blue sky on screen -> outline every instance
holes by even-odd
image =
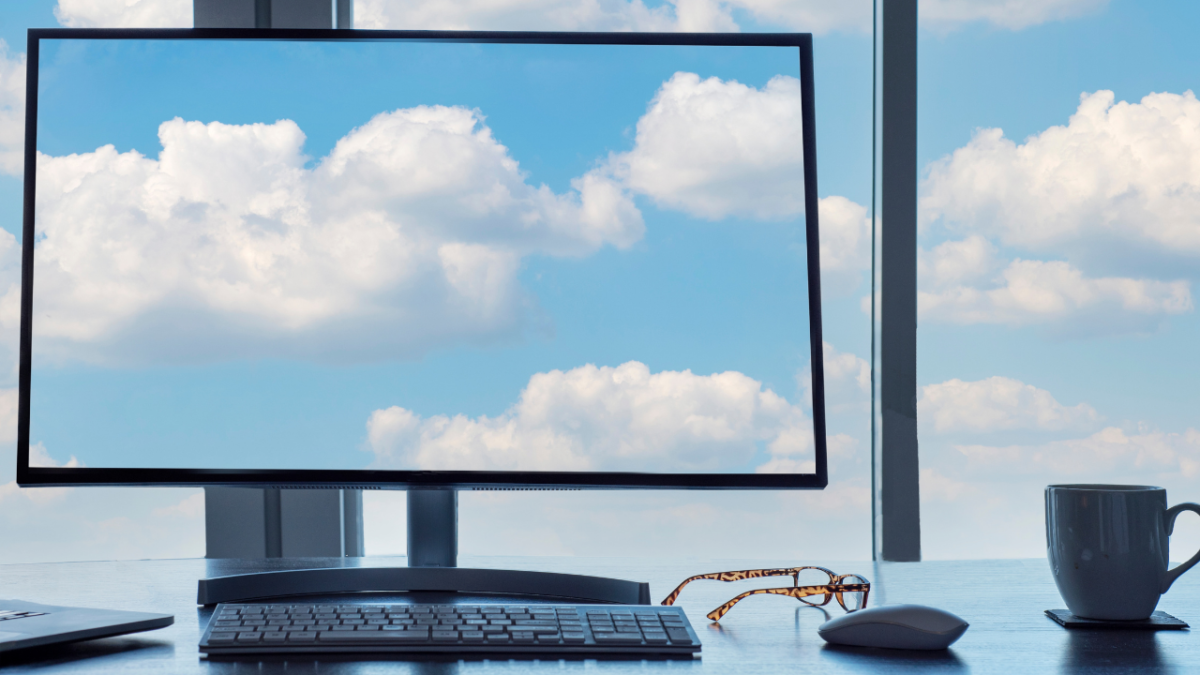
[[[1134,482],[1164,485],[1173,501],[1196,501],[1195,478],[1200,469],[1200,434],[1194,414],[1200,367],[1193,348],[1200,335],[1194,300],[1200,251],[1200,106],[1194,98],[1200,53],[1191,34],[1200,14],[1194,3],[1121,0],[927,0],[921,3],[919,156],[921,179],[919,398],[924,553],[933,558],[1041,556],[1041,488],[1051,482]],[[718,535],[752,557],[857,558],[869,556],[869,323],[863,309],[869,295],[869,252],[871,67],[870,2],[700,0],[684,3],[546,0],[534,12],[524,3],[495,2],[482,6],[426,0],[358,0],[355,17],[359,27],[592,30],[794,30],[815,32],[826,368],[830,393],[831,487],[817,494],[625,495],[618,506],[599,496],[464,496],[464,547],[490,552],[612,553],[705,553],[705,543]],[[6,510],[78,530],[94,551],[196,551],[200,535],[118,546],[109,535],[89,535],[89,523],[109,523],[107,532],[168,532],[197,517],[198,496],[172,491],[155,501],[136,490],[102,504],[96,490],[54,494],[25,492],[0,491]],[[0,36],[9,44],[8,65],[17,63],[28,26],[184,26],[191,4],[179,0],[95,1],[12,0],[0,12]],[[487,110],[488,123],[522,166],[561,194],[595,157],[564,158],[559,176],[523,147],[520,131],[501,130],[504,114]],[[0,138],[0,218],[9,230],[20,220],[19,180],[11,162],[21,145],[3,120]],[[801,406],[803,362],[768,373],[743,356],[736,370]],[[38,536],[14,515],[5,526],[48,558],[76,555]],[[609,246],[589,255],[587,263],[629,257],[656,236],[643,195],[646,237],[628,251]],[[1179,558],[1200,543],[1196,528],[1182,521],[1171,545]],[[380,526],[368,536],[376,552],[402,548],[403,535]],[[11,67],[0,74],[0,105],[20,106]],[[396,504],[380,498],[369,503],[369,524],[396,516]],[[781,512],[796,520],[799,537],[786,543],[773,536]],[[494,414],[512,399],[467,402],[468,414]],[[314,159],[345,131],[331,131],[323,142],[305,127]],[[514,359],[510,381],[518,390],[527,384],[528,366]],[[532,530],[508,524],[512,514],[535,514]],[[440,401],[422,414],[454,413],[455,405]],[[596,145],[626,151],[627,135]],[[44,461],[71,461],[48,444]],[[75,515],[86,501],[98,515],[90,519]],[[677,211],[664,227],[685,221]]]

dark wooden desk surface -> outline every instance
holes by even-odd
[[[33,671],[48,673],[144,673],[411,673],[425,675],[477,672],[525,673],[603,671],[609,673],[660,671],[699,673],[895,673],[922,672],[1023,673],[1027,672],[1118,673],[1200,672],[1200,635],[1189,631],[1147,632],[1067,631],[1043,616],[1043,609],[1063,607],[1044,560],[933,562],[904,564],[822,563],[840,573],[861,573],[873,581],[872,604],[911,602],[940,607],[961,615],[972,627],[948,652],[932,653],[837,648],[826,645],[815,632],[826,614],[787,598],[762,596],[743,602],[717,627],[703,615],[736,593],[737,586],[709,581],[690,586],[680,600],[703,641],[703,656],[691,661],[499,660],[388,660],[352,661],[307,658],[269,661],[211,662],[199,656],[196,643],[211,611],[194,605],[197,578],[265,569],[361,564],[375,566],[404,565],[404,558],[368,558],[349,562],[333,559],[278,561],[183,560],[0,565],[0,596],[44,603],[174,613],[176,624],[158,631],[0,656],[3,675]],[[681,579],[694,573],[759,566],[788,565],[795,561],[748,561],[542,558],[463,558],[463,566],[574,572],[649,581],[656,602]],[[1200,627],[1200,572],[1182,576],[1158,608]]]

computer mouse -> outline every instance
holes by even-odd
[[[859,610],[826,622],[818,628],[818,634],[828,643],[841,645],[919,650],[938,650],[947,648],[964,634],[970,625],[959,617],[947,611],[920,605],[902,604]]]

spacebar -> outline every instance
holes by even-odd
[[[388,644],[403,643],[428,642],[430,633],[417,631],[411,632],[406,631],[370,632],[347,632],[320,632],[318,641],[322,643],[333,643],[354,644],[375,643]]]

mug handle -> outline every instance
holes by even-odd
[[[1166,530],[1168,537],[1173,531],[1173,526],[1178,515],[1184,511],[1192,511],[1200,516],[1200,505],[1193,503],[1182,503],[1167,510],[1164,515]],[[1164,578],[1162,593],[1166,592],[1177,578],[1200,561],[1200,551],[1185,562],[1174,568],[1167,571]]]

